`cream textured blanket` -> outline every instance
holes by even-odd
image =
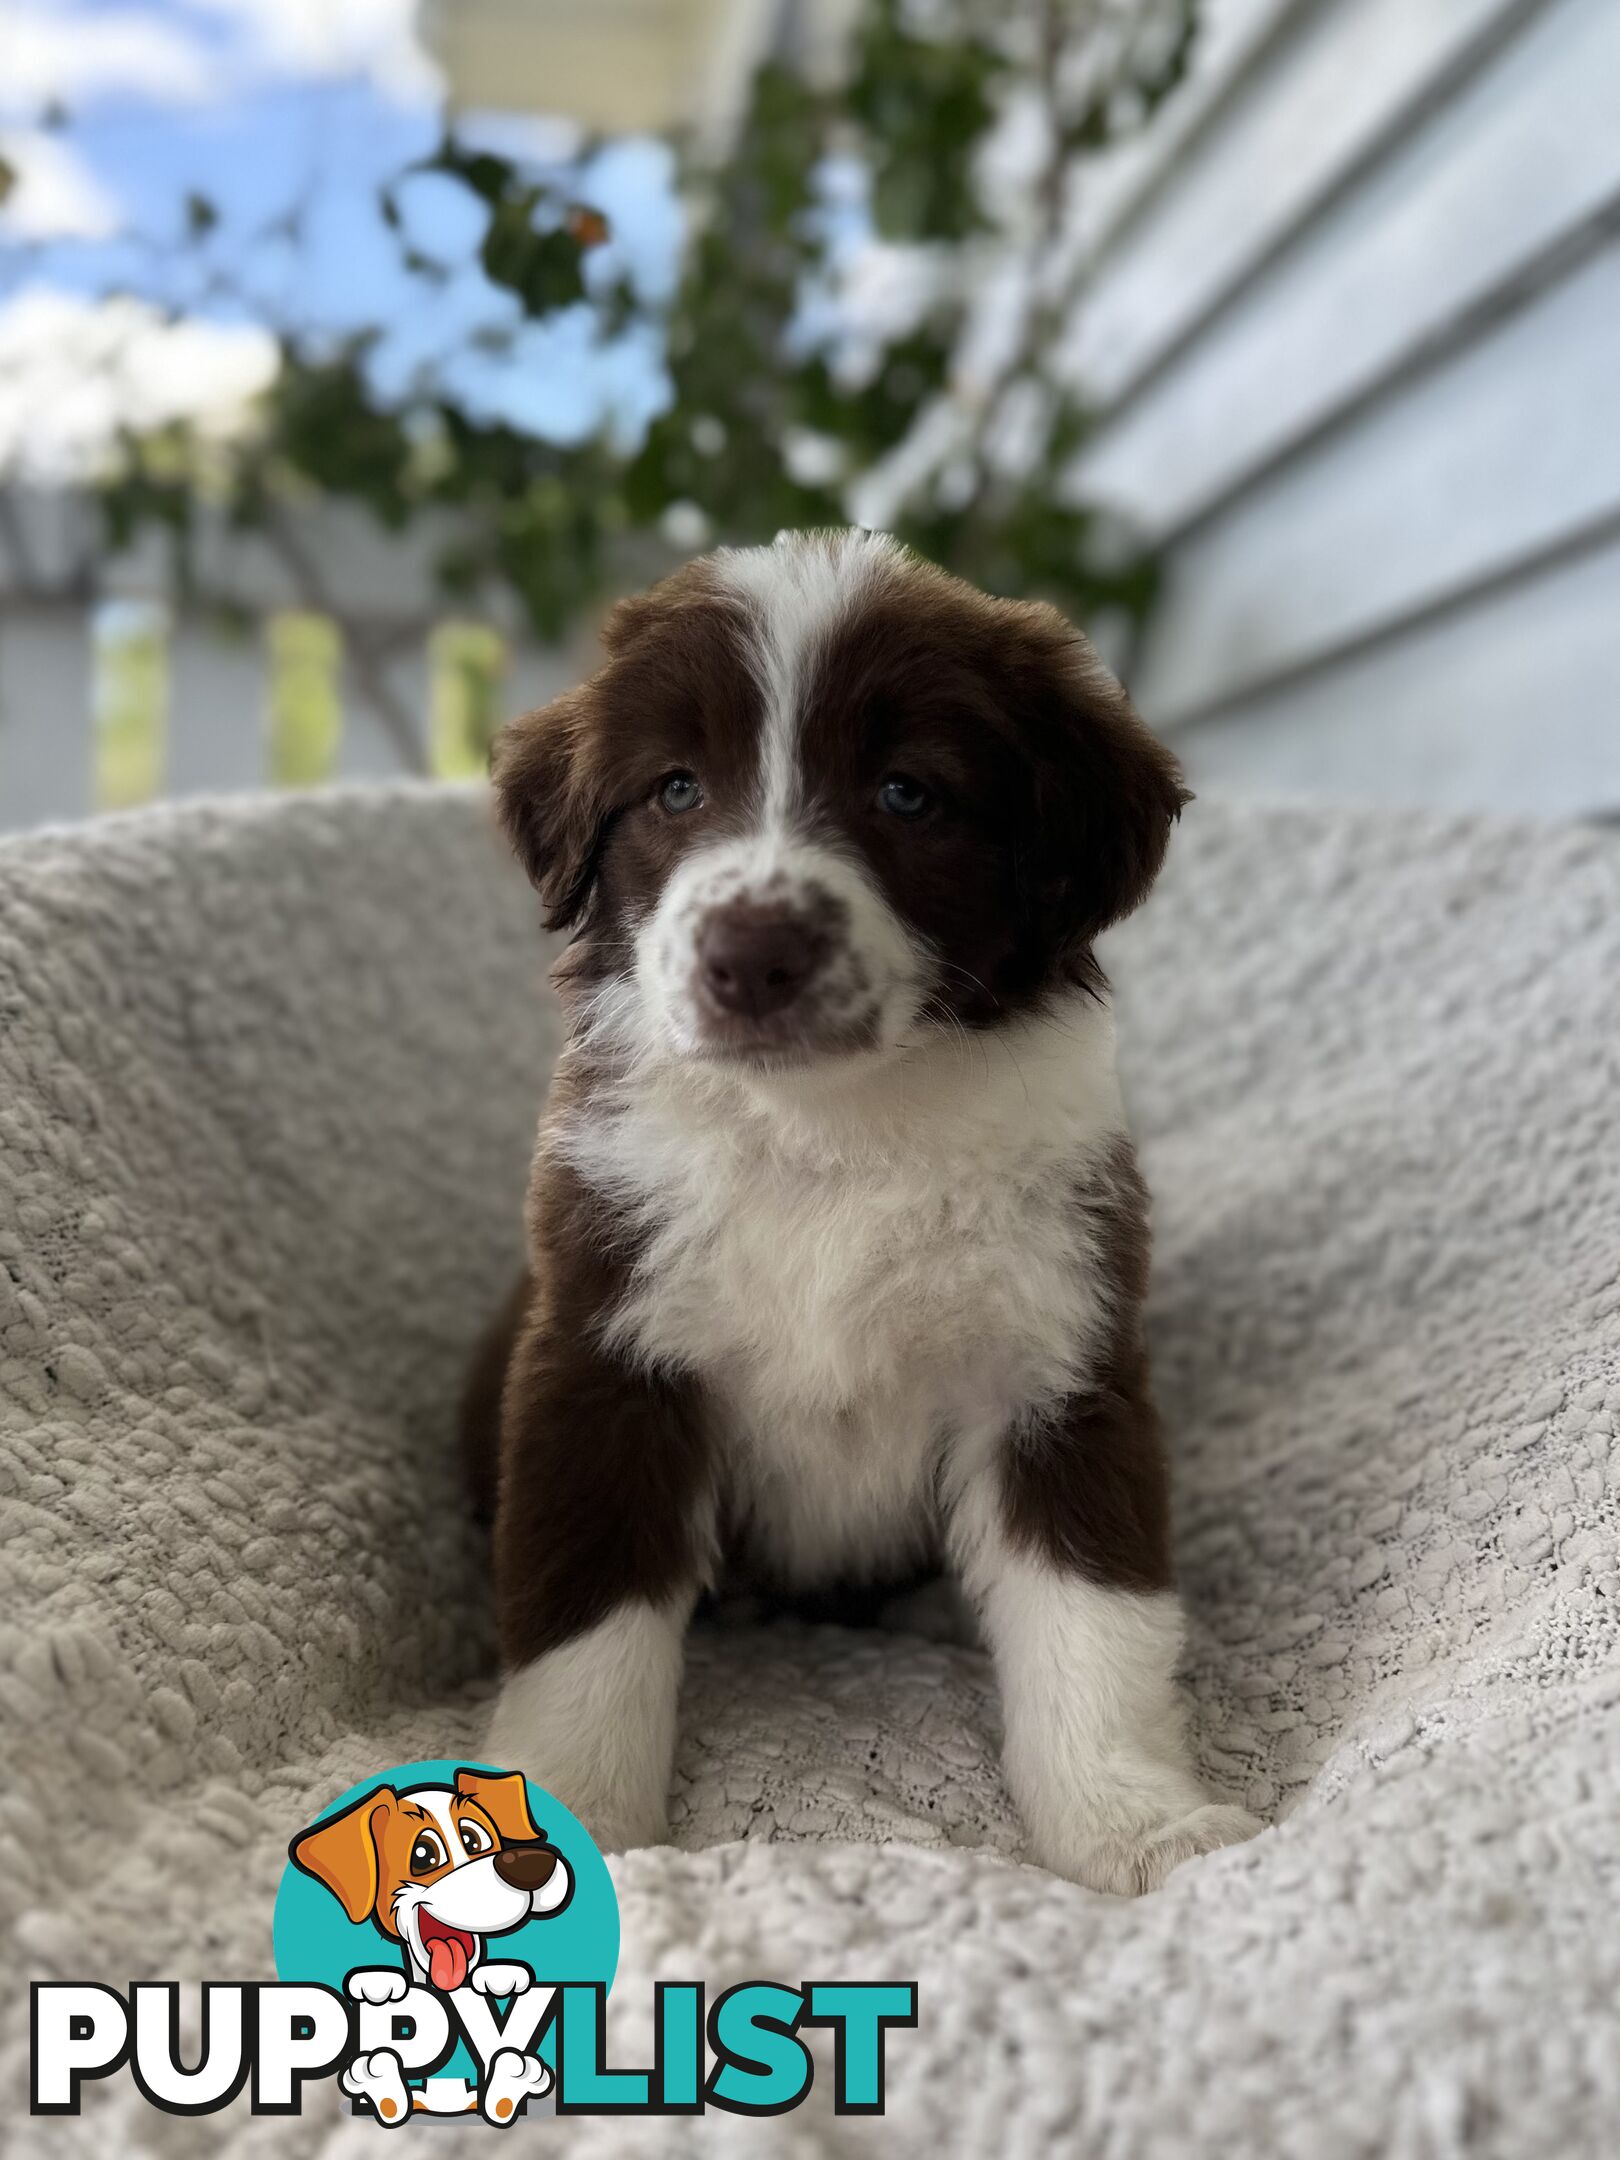
[[[1157,1200],[1156,1359],[1179,1467],[1179,1554],[1193,1619],[1188,1673],[1208,1776],[1277,1826],[1135,1904],[1093,1896],[1028,1868],[994,1767],[996,1707],[984,1660],[962,1649],[791,1627],[699,1637],[684,1705],[674,1847],[615,1862],[625,1924],[615,2059],[634,2061],[655,1978],[916,1978],[920,2027],[892,2037],[886,2122],[834,2118],[822,2079],[804,2110],[771,2123],[583,2121],[551,2130],[575,2154],[659,2151],[1437,2160],[1486,2154],[1598,2160],[1620,2149],[1620,846],[1605,834],[1198,804],[1158,897],[1115,946],[1129,1087]],[[23,2118],[27,1977],[269,1976],[269,1917],[288,1833],[340,1787],[405,1758],[475,1750],[490,1683],[482,1548],[461,1507],[447,1431],[464,1349],[517,1263],[520,1186],[553,1036],[533,903],[502,861],[476,796],[405,790],[175,810],[0,847],[0,1912],[7,1930],[0,2138],[13,2153],[375,2153],[378,2131],[315,2094],[302,2121],[162,2118],[118,2082],[88,2089],[82,2123]],[[434,2124],[428,2142],[493,2134]]]

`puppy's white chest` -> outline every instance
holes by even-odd
[[[1017,1087],[969,1086],[979,1068],[932,1090],[914,1074],[904,1116],[849,1132],[836,1117],[771,1119],[754,1105],[707,1117],[654,1091],[622,1102],[615,1116],[570,1130],[566,1153],[589,1180],[629,1205],[643,1237],[630,1291],[610,1323],[610,1341],[639,1361],[696,1375],[722,1447],[731,1488],[777,1550],[815,1568],[896,1551],[930,1512],[935,1472],[959,1433],[995,1426],[1072,1388],[1095,1339],[1106,1292],[1074,1189],[1089,1155],[1119,1128],[1111,1055],[1072,1062],[1049,1072],[1036,1058],[1016,1070]]]
[[[685,1206],[666,1217],[650,1243],[618,1329],[641,1355],[696,1371],[724,1462],[729,1509],[755,1555],[790,1580],[898,1568],[919,1557],[934,1522],[934,1481],[943,1453],[966,1424],[1004,1421],[1019,1402],[1057,1383],[1084,1335],[1089,1290],[1059,1212],[1004,1179],[961,1180],[942,1189],[925,1166],[794,1164],[767,1150],[751,1162],[714,1163],[699,1213]]]

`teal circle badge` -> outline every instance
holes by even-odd
[[[555,2045],[550,2033],[500,2057],[500,2079],[477,2061],[464,2036],[470,2020],[488,2031],[490,2016],[519,2032],[552,1986],[576,1981],[611,1986],[619,1951],[619,1915],[612,1877],[588,1832],[558,1800],[524,1776],[475,1762],[435,1759],[398,1765],[349,1786],[293,1836],[274,1911],[274,1963],[281,1982],[316,1983],[370,2008],[362,2014],[385,2040],[396,2004],[405,2036],[421,2025],[450,2031],[454,2051],[418,2072],[385,2047],[356,2062],[340,2081],[355,2104],[389,2120],[403,2108],[453,2113],[492,2107],[503,2117],[548,2090]]]

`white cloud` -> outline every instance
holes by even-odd
[[[62,238],[99,239],[116,232],[121,219],[116,201],[96,179],[80,156],[58,137],[36,130],[0,128],[0,157],[11,170],[15,181],[0,210],[0,236],[9,241],[28,242]]]
[[[202,103],[270,75],[300,77],[361,74],[401,101],[436,100],[442,81],[416,32],[417,0],[187,0],[186,10],[130,5],[90,14],[58,0],[0,0],[0,112],[32,116],[53,99],[72,109],[111,94],[135,95],[165,104]],[[208,15],[234,34],[223,39],[205,34]]]
[[[197,42],[153,11],[132,8],[99,13],[92,20],[48,0],[6,0],[0,11],[0,107],[11,113],[35,113],[52,99],[73,107],[113,93],[132,93],[168,103],[199,102],[216,87],[212,64]]]
[[[56,482],[89,476],[103,462],[121,427],[152,428],[184,416],[221,439],[241,430],[250,420],[251,403],[273,380],[278,360],[273,339],[258,327],[169,318],[134,298],[95,300],[35,285],[0,307],[0,476]]]
[[[416,33],[417,0],[192,0],[192,4],[239,26],[247,38],[247,60],[278,72],[296,75],[365,74],[387,93],[403,100],[430,99],[438,94],[442,81]]]

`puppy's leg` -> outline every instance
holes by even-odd
[[[495,1555],[499,1628],[507,1673],[488,1741],[491,1761],[529,1774],[573,1811],[603,1848],[622,1849],[656,1842],[664,1835],[685,1627],[710,1558],[712,1505],[705,1455],[694,1407],[679,1384],[642,1375],[540,1319],[520,1335],[505,1396]]]
[[[1004,1698],[1004,1772],[1040,1863],[1095,1889],[1130,1895],[1156,1888],[1180,1861],[1253,1835],[1261,1825],[1240,1809],[1211,1802],[1191,1767],[1175,1673],[1183,1636],[1180,1605],[1169,1585],[1164,1530],[1163,1465],[1145,1396],[1135,1406],[1112,1390],[1072,1404],[1033,1435],[1002,1435],[965,1481],[953,1519],[953,1543],[966,1587],[981,1612]]]
[[[656,1604],[629,1597],[591,1628],[512,1667],[503,1685],[487,1744],[491,1760],[503,1768],[519,1768],[565,1804],[603,1850],[618,1851],[659,1843],[667,1829],[667,1793],[676,1736],[676,1707],[683,1661],[682,1641],[692,1599]]]
[[[1178,1602],[1169,1591],[1147,1594],[1111,1588],[1013,1553],[1004,1553],[983,1583],[984,1608],[1004,1697],[1006,1777],[1030,1834],[1034,1856],[1059,1874],[1101,1890],[1131,1895],[1156,1888],[1181,1861],[1256,1834],[1259,1822],[1236,1807],[1214,1803],[1191,1771],[1174,1675],[1183,1630]]]

